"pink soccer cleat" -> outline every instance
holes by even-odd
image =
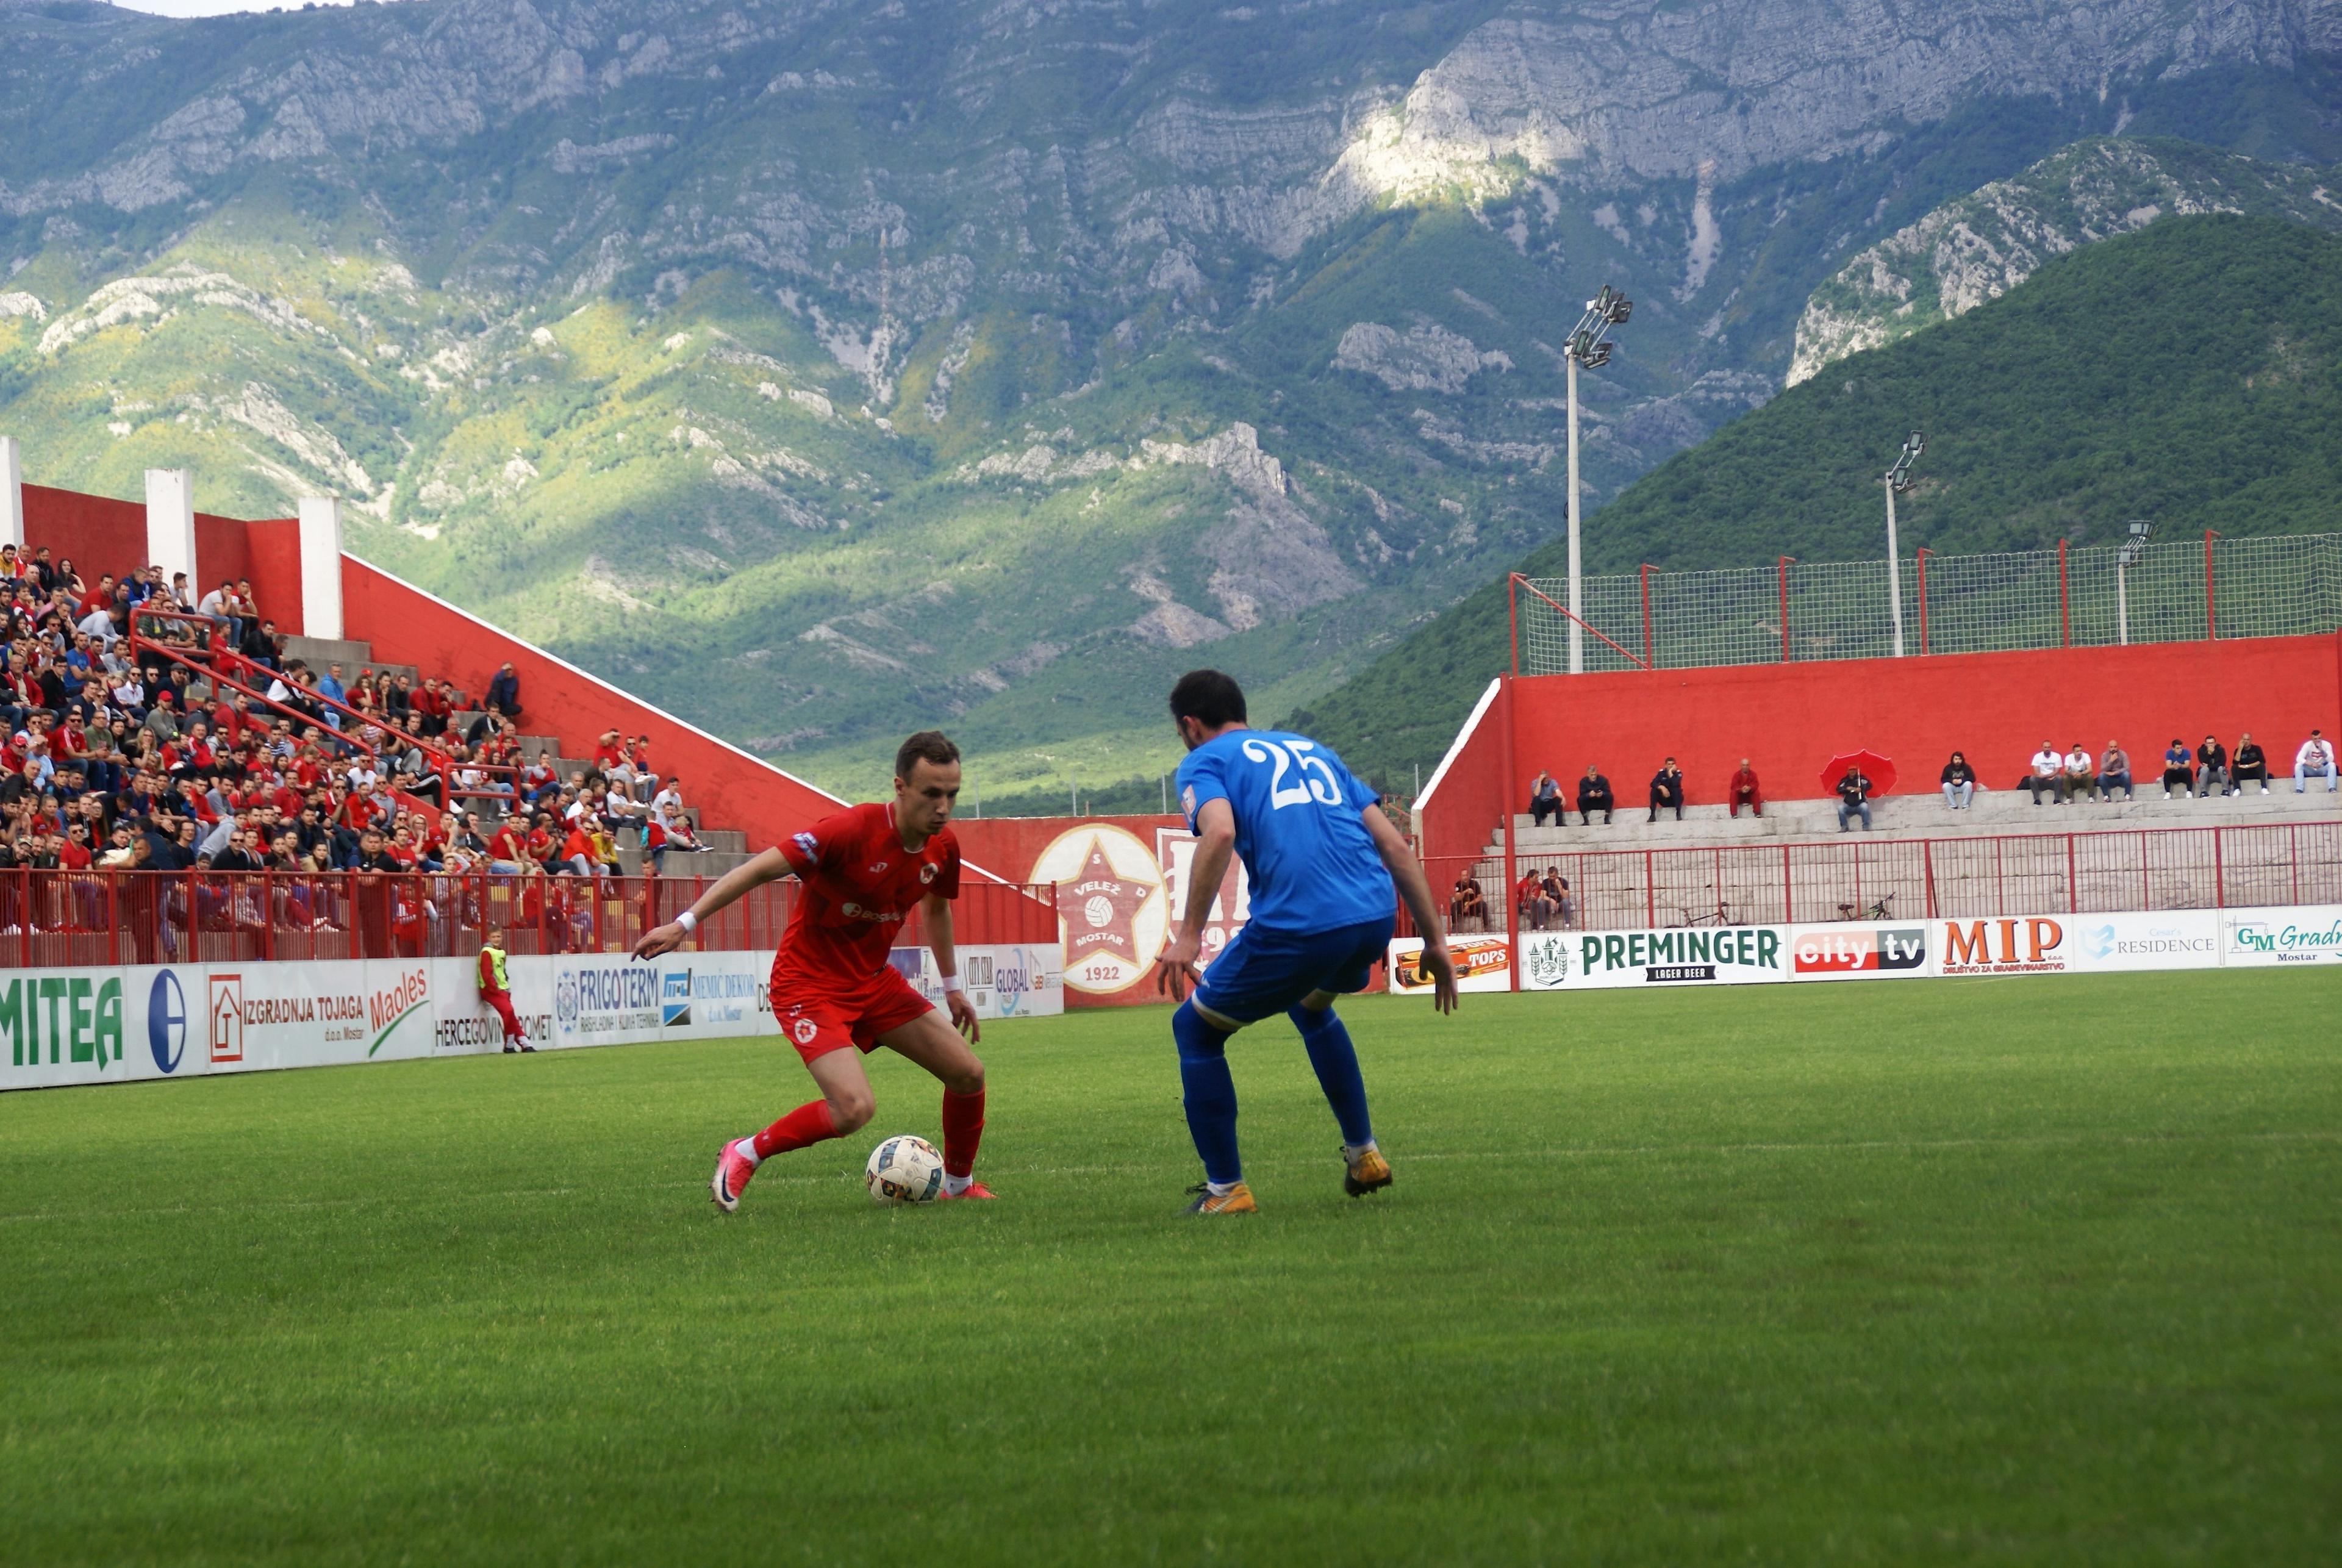
[[[979,1182],[972,1181],[966,1188],[956,1194],[946,1192],[941,1195],[947,1199],[971,1199],[992,1200],[997,1196]]]
[[[752,1178],[756,1167],[739,1153],[736,1141],[727,1143],[721,1147],[711,1182],[711,1199],[722,1213],[736,1213],[742,1193]]]

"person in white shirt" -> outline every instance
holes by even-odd
[[[76,624],[76,629],[101,644],[109,644],[117,636],[110,612],[105,608],[102,607],[93,611]]]
[[[2094,755],[2077,740],[2064,758],[2061,785],[2067,799],[2088,795],[2093,792],[2096,772]]]
[[[2046,739],[2031,759],[2031,772],[2026,783],[2035,804],[2038,805],[2045,789],[2058,804],[2063,804],[2064,794],[2062,778],[2065,760],[2063,753]]]
[[[351,765],[345,775],[350,794],[363,795],[371,794],[380,782],[380,775],[366,759],[362,758]]]
[[[2297,751],[2294,769],[2295,793],[2305,793],[2307,776],[2322,774],[2327,783],[2328,793],[2336,793],[2337,786],[2336,754],[2333,744],[2323,738],[2321,730],[2314,728]]]

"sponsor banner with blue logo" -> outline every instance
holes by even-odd
[[[1663,985],[2167,971],[2223,967],[2274,967],[2342,964],[2342,906],[2311,905],[2250,909],[2029,914],[1770,926],[1701,927],[1590,933],[1524,933],[1519,943],[1520,989],[1544,991]],[[1418,973],[1420,942],[1393,943],[1393,991],[1426,994],[1430,988]],[[1502,970],[1478,978],[1504,989]],[[1465,938],[1453,944],[1461,953],[1481,939]]]
[[[976,944],[956,946],[955,956],[966,995],[980,1019],[1062,1015],[1065,986],[1062,944]],[[890,951],[889,963],[931,1003],[942,1007],[945,994],[929,948],[898,947]]]

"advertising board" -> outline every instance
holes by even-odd
[[[1523,990],[1602,989],[1631,986],[1761,983],[1786,980],[1786,928],[1777,926],[1652,928],[1592,933],[1532,933],[1522,937],[1522,986]]]
[[[2324,905],[2230,911],[2220,916],[2219,962],[2225,965],[2276,967],[2342,963],[2342,906]]]
[[[478,1001],[472,958],[358,960],[17,970],[0,979],[0,1090],[123,1082],[496,1052],[503,1046],[502,1026]],[[776,1034],[765,986],[771,960],[762,953],[675,954],[654,963],[630,963],[624,954],[513,955],[507,965],[515,1008],[529,1044],[544,1048]],[[1062,951],[1055,945],[970,945],[957,951],[971,1001],[982,1018],[1054,1015],[1063,1011]],[[942,996],[926,949],[903,949],[919,961],[904,972],[934,1001]]]
[[[1451,937],[1449,947],[1456,963],[1459,992],[1496,992],[1509,990],[1510,949],[1505,935]],[[1394,993],[1429,995],[1435,987],[1419,962],[1423,944],[1421,938],[1401,938],[1391,941],[1387,954],[1388,988]]]

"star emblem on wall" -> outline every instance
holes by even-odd
[[[1112,954],[1134,964],[1147,961],[1139,954],[1135,932],[1135,918],[1156,891],[1152,886],[1123,877],[1113,869],[1098,839],[1093,836],[1077,878],[1058,885],[1057,906],[1066,934],[1065,962],[1069,966],[1094,954]]]

